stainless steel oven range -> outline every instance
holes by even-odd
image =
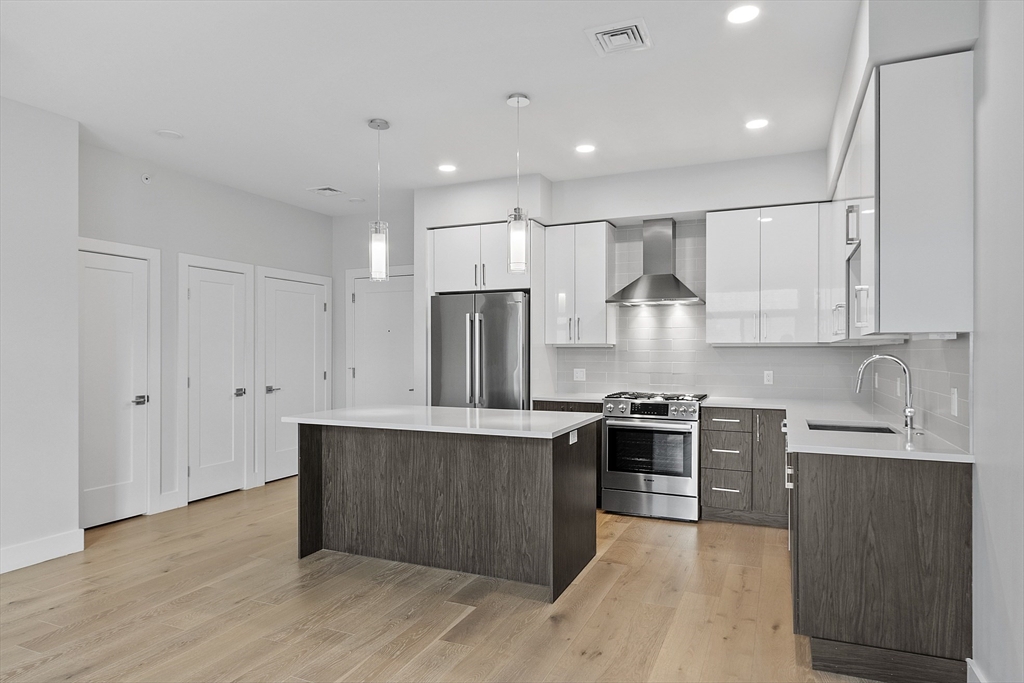
[[[699,428],[700,404],[707,394],[658,394],[635,392],[619,392],[604,398],[602,473],[602,507],[607,511],[662,518],[696,521],[699,515]]]

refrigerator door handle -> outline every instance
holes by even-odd
[[[466,313],[465,341],[466,347],[466,404],[473,404],[473,369],[472,322],[472,318],[474,314]]]
[[[474,314],[476,322],[474,341],[475,348],[474,351],[474,391],[477,407],[482,407],[483,399],[482,356],[482,341],[483,315],[479,313]]]
[[[518,383],[519,388],[523,386],[523,378],[526,372],[524,361],[524,335],[525,319],[523,301],[516,302],[518,313],[518,322],[517,349],[518,353],[517,366],[520,380]],[[527,397],[524,391],[520,397],[520,409],[525,411]]]

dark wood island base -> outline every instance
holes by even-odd
[[[577,428],[572,445],[569,433],[550,439],[300,424],[299,487],[299,558],[323,549],[435,567],[546,586],[553,603],[596,554],[596,468],[593,456],[600,422]]]

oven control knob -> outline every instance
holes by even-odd
[[[687,410],[689,414],[694,415],[697,413],[697,409],[694,407],[689,407]]]
[[[620,405],[619,408],[619,412],[621,413],[625,413],[626,409],[626,406],[624,405]]]
[[[606,406],[606,411],[610,413],[614,411],[614,406],[610,404]]]
[[[670,413],[674,415],[678,412],[678,408],[674,406],[670,408]]]

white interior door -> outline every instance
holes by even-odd
[[[245,356],[247,321],[244,273],[189,267],[188,318],[188,423],[189,501],[242,488],[244,484],[246,443]]]
[[[265,468],[267,482],[298,474],[298,425],[282,423],[281,417],[324,410],[327,404],[326,353],[326,289],[324,285],[267,277],[263,281],[265,364]]]
[[[79,350],[80,526],[86,528],[145,513],[147,509],[148,365],[148,265],[145,260],[87,252],[79,252]]]
[[[353,329],[349,337],[353,342],[348,361],[350,387],[348,406],[361,406],[417,403],[416,396],[413,392],[413,356],[412,333],[413,309],[413,276],[393,276],[386,282],[374,282],[365,277],[354,280]]]

